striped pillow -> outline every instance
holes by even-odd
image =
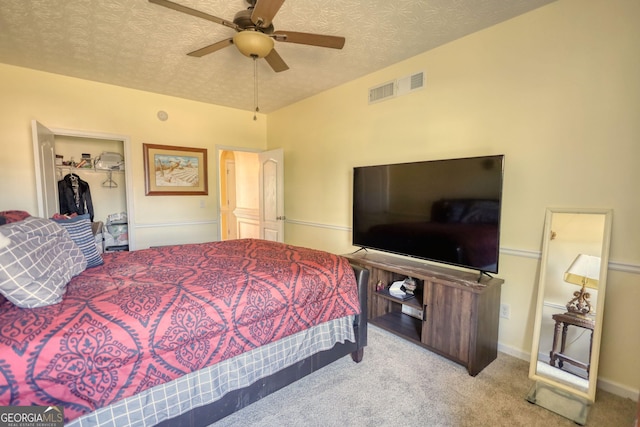
[[[71,238],[81,250],[87,261],[87,268],[98,266],[104,263],[103,259],[97,249],[94,236],[92,230],[90,218],[90,214],[85,214],[66,219],[51,219],[67,230]]]

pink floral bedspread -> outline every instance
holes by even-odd
[[[265,241],[250,239],[192,245],[170,246],[137,251],[104,254],[104,265],[88,269],[69,283],[64,299],[60,304],[34,309],[21,309],[6,301],[0,303],[0,405],[63,405],[66,421],[154,386],[326,321],[360,312],[355,277],[347,259],[323,252]]]

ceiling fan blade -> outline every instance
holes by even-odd
[[[225,47],[229,46],[233,44],[233,38],[229,38],[224,40],[223,40],[202,48],[189,53],[187,55],[195,57],[201,57],[219,50]]]
[[[276,51],[275,49],[272,49],[270,53],[264,58],[275,72],[280,72],[289,69],[288,65],[284,61]]]
[[[251,21],[258,26],[262,28],[271,25],[273,19],[276,14],[284,2],[284,0],[257,0],[251,15]]]
[[[232,28],[239,32],[240,28],[235,23],[200,11],[179,4],[168,0],[149,0],[150,3],[156,4],[162,6],[187,14],[197,17]]]
[[[345,37],[323,35],[289,31],[276,31],[273,33],[276,37],[274,38],[278,41],[324,47],[338,49],[342,49],[345,43]]]

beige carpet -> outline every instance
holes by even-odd
[[[386,426],[542,426],[577,426],[573,422],[538,406],[528,403],[525,398],[533,382],[528,379],[528,362],[500,353],[497,359],[474,378],[468,375],[466,369],[431,352],[374,326],[369,326],[369,344],[365,350],[364,360],[359,365],[346,357],[214,424],[215,427],[232,426],[316,426],[320,427],[365,426],[377,427]],[[586,426],[633,427],[637,403],[599,390]]]

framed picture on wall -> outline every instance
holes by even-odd
[[[143,149],[146,196],[179,195],[208,195],[207,162],[207,149],[148,144],[143,144]]]

